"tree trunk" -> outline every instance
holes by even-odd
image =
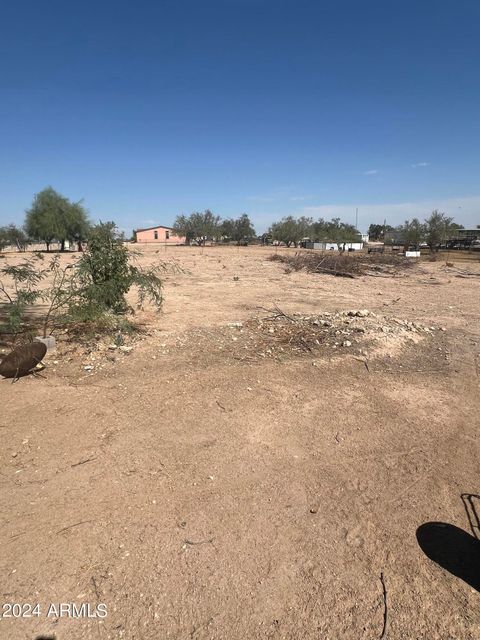
[[[63,239],[62,238],[61,243],[60,251],[63,252],[65,251],[65,240]]]

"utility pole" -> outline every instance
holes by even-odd
[[[355,226],[355,227],[358,232],[358,206],[356,209]]]

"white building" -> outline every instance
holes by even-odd
[[[320,250],[327,251],[339,251],[338,243],[328,242],[305,242],[305,248],[310,249]],[[357,251],[363,249],[364,243],[362,242],[348,242],[344,243],[340,243],[342,248],[346,251]]]

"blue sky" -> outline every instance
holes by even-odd
[[[75,2],[9,0],[3,3],[0,25],[0,223],[21,222],[34,194],[49,184],[75,201],[83,197],[93,219],[115,219],[122,229],[172,222],[177,214],[209,208],[223,217],[249,213],[260,231],[282,215],[340,216],[351,223],[359,207],[359,227],[365,229],[370,222],[398,223],[413,215],[426,216],[434,207],[444,210],[466,226],[480,224],[480,37],[480,3],[476,0],[329,1],[235,0]]]

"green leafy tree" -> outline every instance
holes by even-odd
[[[368,231],[369,239],[374,240],[378,240],[383,239],[383,225],[379,224],[375,224],[371,223],[368,229]]]
[[[425,221],[425,239],[429,247],[431,252],[437,250],[442,243],[445,244],[453,229],[453,218],[448,216],[444,213],[434,210],[431,214]]]
[[[217,238],[221,235],[220,218],[207,209],[203,212],[194,212],[188,216],[184,215],[177,216],[173,229],[175,234],[186,238],[189,243],[193,241],[199,244],[204,244],[208,240],[212,240]]]
[[[321,218],[312,224],[312,240],[317,241],[331,241],[331,227],[330,223]]]
[[[5,228],[7,237],[9,241],[9,244],[16,247],[18,251],[25,252],[30,242],[29,238],[25,232],[22,228],[18,227],[14,224],[10,224]]]
[[[272,224],[269,230],[269,233],[273,239],[273,240],[284,243],[288,246],[293,243],[296,245],[299,240],[298,229],[296,219],[292,216],[286,216],[279,221]]]
[[[237,242],[244,241],[249,241],[256,236],[254,227],[248,215],[247,214],[243,214],[234,221],[234,235],[233,239]]]
[[[426,229],[424,224],[420,222],[417,218],[413,218],[411,221],[407,220],[404,224],[399,226],[398,230],[398,234],[403,240],[406,250],[410,245],[418,249],[425,238]]]
[[[221,222],[220,229],[221,235],[225,238],[239,243],[243,241],[249,242],[255,235],[255,230],[247,214],[242,214],[238,219],[227,219]]]
[[[48,252],[51,245],[54,240],[59,240],[64,233],[62,220],[66,215],[70,203],[66,198],[58,193],[51,187],[48,187],[34,196],[34,199],[30,208],[26,212],[25,228],[27,233],[33,240],[45,242]]]
[[[2,251],[7,247],[10,245],[10,238],[7,229],[7,227],[0,227],[0,251]]]
[[[358,242],[360,234],[354,225],[342,222],[339,218],[334,218],[330,221],[325,221],[322,217],[312,225],[312,234],[315,240],[319,241],[336,243],[341,251],[345,250],[346,243],[354,242]]]
[[[374,241],[385,240],[385,236],[390,233],[394,231],[394,227],[390,225],[375,224],[371,223],[368,230],[369,239]]]
[[[86,211],[81,202],[72,203],[69,199],[55,191],[51,186],[35,195],[32,205],[26,212],[25,228],[28,235],[35,240],[46,242],[48,252],[54,239],[61,244],[61,251],[64,251],[66,240],[77,243],[79,250],[82,250],[82,244],[87,238],[90,225]]]
[[[313,219],[309,217],[302,216],[297,219],[297,231],[299,240],[310,237],[313,223]]]
[[[226,241],[230,241],[234,239],[235,231],[235,220],[231,218],[222,221],[220,225],[220,231],[222,238]]]
[[[89,239],[88,247],[79,262],[79,268],[84,287],[84,296],[90,308],[96,308],[99,313],[107,310],[117,313],[123,313],[127,311],[128,307],[125,296],[132,284],[132,278],[129,266],[129,254],[128,250],[119,237],[115,223],[114,222],[100,223],[92,228]]]
[[[267,245],[271,244],[272,240],[270,233],[266,232],[260,236],[260,241],[263,246],[267,246]]]
[[[66,213],[64,238],[63,243],[63,249],[65,245],[65,240],[68,240],[73,243],[76,243],[78,251],[83,251],[83,244],[88,238],[91,227],[87,212],[81,201],[74,203],[70,203]]]
[[[269,235],[275,240],[283,242],[288,246],[293,245],[296,247],[299,241],[303,238],[309,236],[312,229],[313,220],[311,218],[303,217],[297,219],[292,216],[287,216],[278,222],[272,224],[269,230]]]

